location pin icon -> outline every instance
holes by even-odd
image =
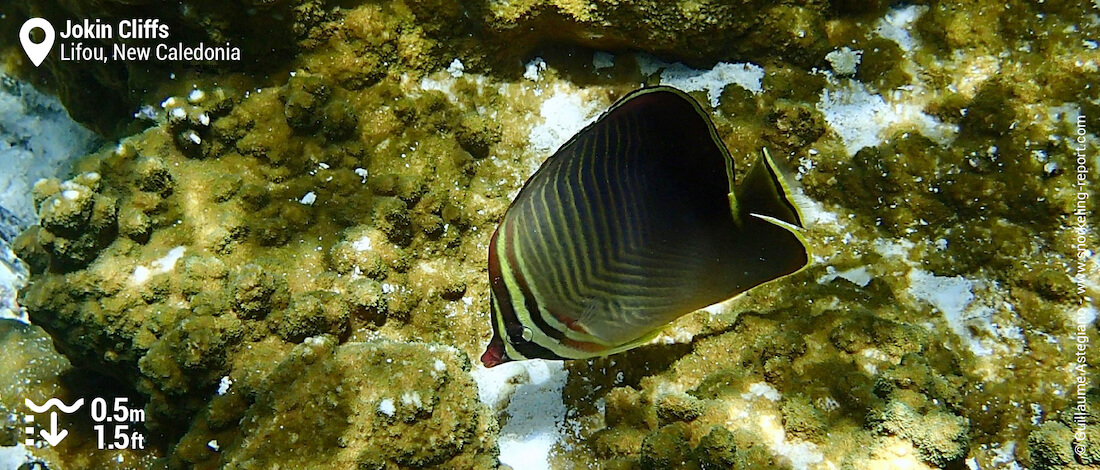
[[[55,32],[51,24],[43,18],[37,17],[26,21],[22,26],[19,33],[21,44],[25,52],[37,68],[42,63],[49,53],[54,42],[55,36]],[[45,34],[44,40],[40,43],[33,42],[31,38],[31,31],[35,28],[39,28],[43,30]]]

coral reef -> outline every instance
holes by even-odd
[[[173,457],[196,468],[268,468],[273,461],[295,468],[386,468],[395,464],[403,468],[492,468],[496,459],[491,427],[495,425],[477,400],[467,358],[453,349],[414,343],[397,343],[384,340],[338,344],[334,336],[312,336],[288,351],[281,361],[270,366],[267,375],[229,374],[229,389],[213,398],[207,411],[203,412],[177,446]]]
[[[89,172],[60,183],[56,179],[42,180],[35,184],[32,196],[38,209],[40,224],[21,234],[14,242],[18,254],[35,268],[42,269],[48,266],[51,270],[64,272],[87,266],[103,248],[112,242],[118,231],[118,208],[114,199],[99,192],[100,174]],[[35,257],[33,253],[40,250],[48,254],[48,258]]]
[[[23,402],[26,398],[36,403],[44,403],[48,398],[57,397],[71,402],[60,376],[72,369],[65,358],[52,349],[49,336],[41,328],[6,319],[0,321],[0,338],[5,346],[4,359],[0,364],[3,374],[8,377],[20,377],[19,381],[5,381],[0,389],[0,410],[5,418],[0,426],[0,445],[6,448],[24,444],[24,417],[27,412]],[[26,455],[23,461],[40,461],[52,466],[60,462],[55,452]]]
[[[498,468],[910,468],[1089,468],[1100,464],[1096,391],[1091,389],[1086,418],[1076,417],[1076,335],[1095,338],[1097,259],[1091,253],[1076,265],[1075,230],[1078,117],[1099,115],[1088,85],[1100,82],[1099,57],[1086,7],[1066,2],[937,2],[897,6],[881,2],[630,2],[529,0],[506,2],[274,2],[243,9],[238,2],[200,3],[167,14],[182,36],[241,42],[257,63],[183,70],[170,82],[157,70],[130,70],[132,80],[96,80],[113,104],[96,113],[100,98],[73,94],[92,75],[118,78],[120,70],[58,66],[42,71],[77,117],[102,128],[131,129],[119,116],[148,103],[154,125],[76,161],[72,175],[39,182],[32,194],[41,222],[18,237],[13,246],[33,272],[18,301],[77,369],[103,371],[145,405],[154,454],[170,465],[201,468]],[[707,106],[741,176],[764,146],[792,171],[815,262],[804,271],[676,321],[654,343],[619,355],[565,364],[563,389],[533,367],[491,391],[472,362],[490,336],[486,251],[493,229],[519,188],[544,158],[609,104],[642,82],[678,85]],[[558,426],[524,430],[525,420],[545,396],[564,410]],[[80,467],[88,449],[60,447],[44,458]],[[106,1],[103,15],[135,15],[152,7]],[[85,13],[85,7],[60,3],[18,10]],[[254,51],[273,34],[292,38],[286,49]],[[1090,181],[1100,178],[1093,158],[1082,174]],[[1095,356],[1079,363],[1095,381]]]

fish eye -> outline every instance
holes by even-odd
[[[510,343],[515,344],[521,344],[530,340],[532,336],[532,333],[530,329],[526,327],[520,327],[517,324],[517,328],[508,328],[508,338]]]

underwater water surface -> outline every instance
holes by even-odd
[[[526,0],[472,2],[291,0],[275,2],[13,2],[0,17],[0,315],[0,468],[699,469],[1079,469],[1100,467],[1100,399],[1095,384],[1098,272],[1093,191],[1097,171],[1100,5],[1077,2],[761,2],[757,0],[641,2]],[[656,89],[683,97],[633,108]],[[48,20],[56,35],[22,26],[36,16]],[[40,64],[26,51],[52,43]],[[612,106],[623,113],[597,121]]]

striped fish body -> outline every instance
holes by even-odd
[[[557,150],[523,186],[492,237],[489,252],[493,336],[481,361],[488,367],[519,358],[578,359],[617,353],[648,342],[662,327],[681,316],[728,299],[762,283],[796,272],[808,263],[808,251],[800,234],[801,220],[782,179],[766,151],[735,192],[732,160],[705,111],[689,95],[668,86],[639,89],[618,101],[606,113]]]

